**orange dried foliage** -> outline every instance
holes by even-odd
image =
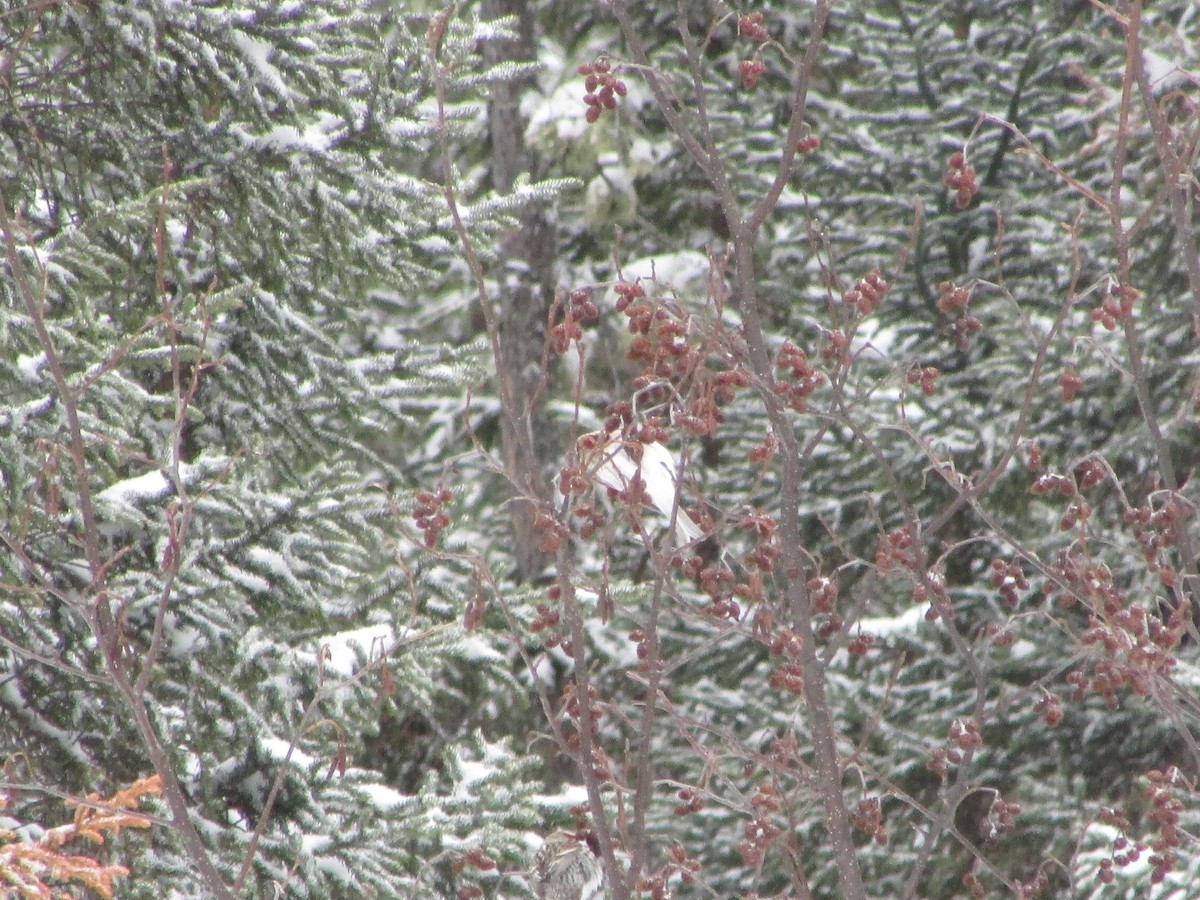
[[[122,865],[102,863],[85,855],[59,852],[61,847],[78,837],[103,846],[106,835],[116,836],[122,828],[149,828],[151,819],[132,811],[146,794],[161,794],[161,780],[155,775],[138,781],[107,799],[97,793],[89,794],[86,801],[67,800],[65,805],[76,810],[73,823],[46,830],[37,841],[22,840],[18,833],[10,829],[0,829],[0,894],[32,900],[64,900],[73,896],[65,885],[82,885],[102,898],[114,897],[113,879],[130,874]]]

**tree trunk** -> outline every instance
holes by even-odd
[[[522,212],[519,226],[503,236],[500,249],[503,266],[497,273],[503,370],[496,374],[510,386],[513,408],[502,411],[502,447],[504,461],[513,484],[512,529],[519,580],[533,580],[552,562],[552,556],[540,551],[532,525],[536,502],[550,499],[548,471],[560,452],[543,409],[544,380],[552,375],[543,368],[547,318],[554,298],[556,249],[554,225],[549,208],[539,205]],[[517,175],[525,170],[535,174],[540,170],[524,141],[525,124],[519,109],[521,95],[533,85],[530,77],[496,85],[492,90],[488,118],[492,149],[492,181],[498,193],[510,192]],[[515,16],[518,20],[516,40],[488,42],[484,51],[489,64],[535,60],[536,48],[533,12],[526,0],[485,0],[485,17]]]

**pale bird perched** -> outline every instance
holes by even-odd
[[[596,445],[584,453],[592,477],[603,486],[618,492],[626,491],[638,475],[645,484],[645,496],[658,511],[669,520],[674,517],[677,542],[681,545],[692,543],[702,537],[702,531],[691,518],[678,504],[678,484],[679,466],[672,454],[663,444],[657,442],[643,443],[627,440],[613,432],[602,434],[598,432],[583,436],[580,440],[583,446]]]
[[[534,858],[532,876],[534,890],[539,900],[603,900],[606,893],[606,882],[602,864],[588,843],[580,840],[573,834],[559,831],[546,839]]]

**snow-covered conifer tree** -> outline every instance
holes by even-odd
[[[430,22],[337,0],[312,4],[30,3],[1,16],[0,216],[4,260],[0,282],[0,583],[0,748],[6,761],[4,815],[33,829],[69,815],[56,798],[111,791],[156,772],[164,787],[154,827],[116,846],[128,869],[120,896],[448,896],[465,868],[487,881],[523,868],[540,815],[524,750],[489,725],[506,711],[484,698],[507,694],[526,707],[503,656],[460,625],[480,585],[465,554],[455,564],[426,566],[414,552],[440,543],[458,500],[438,482],[469,442],[466,391],[487,372],[483,346],[455,334],[453,303],[428,291],[454,260],[439,181],[424,165],[436,144]],[[477,49],[505,32],[467,15],[444,22],[437,49],[451,125],[470,139],[489,84],[512,74],[487,68]],[[478,240],[498,230],[511,214],[473,187],[463,193]]]

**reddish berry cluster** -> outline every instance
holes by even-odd
[[[983,744],[977,721],[972,717],[959,717],[951,723],[947,736],[949,747],[936,749],[926,764],[929,769],[944,778],[948,775],[951,766],[957,766],[962,763],[965,753],[971,752]]]
[[[984,627],[982,631],[982,636],[987,639],[992,641],[995,646],[1000,647],[1011,647],[1017,640],[1017,635],[1010,627],[1002,627],[999,623],[993,622],[989,622]]]
[[[581,503],[572,510],[573,516],[582,520],[579,530],[579,535],[584,538],[590,538],[606,525],[607,520],[603,511],[590,503]]]
[[[1010,608],[1015,608],[1018,604],[1018,591],[1028,590],[1030,585],[1021,568],[1019,562],[1006,562],[1001,559],[997,558],[992,560],[991,565],[992,570],[991,584],[998,589],[1005,605]]]
[[[967,314],[953,321],[945,327],[944,332],[954,343],[959,352],[965,352],[969,347],[975,335],[982,330],[982,322],[972,314]]]
[[[806,585],[812,616],[825,619],[817,629],[816,634],[819,640],[827,640],[845,628],[845,620],[837,613],[838,584],[835,579],[822,576],[815,576],[807,580]],[[849,642],[848,648],[853,655],[864,655],[875,644],[872,636],[859,634]]]
[[[974,336],[982,329],[982,324],[978,318],[968,313],[967,308],[973,293],[974,283],[964,286],[956,285],[951,282],[946,281],[938,284],[939,296],[937,307],[944,315],[956,317],[943,330],[954,342],[960,352],[965,352]]]
[[[1062,701],[1056,694],[1046,693],[1034,704],[1034,712],[1041,717],[1046,724],[1053,728],[1060,724],[1064,716]]]
[[[1141,295],[1137,289],[1127,285],[1122,285],[1113,290],[1108,290],[1100,306],[1091,310],[1089,314],[1092,320],[1101,324],[1105,329],[1110,331],[1115,330],[1117,323],[1130,317],[1133,313],[1135,301]]]
[[[854,306],[862,316],[872,313],[885,296],[890,286],[882,277],[878,269],[872,269],[852,288],[843,294],[841,300],[845,304]]]
[[[593,773],[600,781],[607,782],[612,780],[611,764],[599,741],[599,731],[603,710],[598,703],[599,691],[595,685],[589,685],[587,702],[589,707]],[[582,738],[579,730],[582,726],[581,706],[574,681],[568,681],[564,687],[562,708],[564,721],[572,727],[566,737],[567,750],[577,755],[582,751]],[[567,651],[567,641],[562,645]]]
[[[755,537],[755,545],[746,554],[746,562],[764,572],[771,572],[782,553],[773,540],[778,524],[770,515],[759,510],[755,510],[740,519],[737,523],[737,527],[752,531]]]
[[[564,354],[571,343],[581,341],[583,335],[581,323],[597,320],[600,315],[588,291],[581,289],[571,292],[566,306],[563,320],[552,327],[550,333],[550,348],[556,354]]]
[[[1074,469],[1073,474],[1080,490],[1087,490],[1104,481],[1108,473],[1108,469],[1100,458],[1092,456],[1082,461]]]
[[[763,24],[764,16],[760,11],[740,16],[738,22],[738,31],[741,36],[757,42],[765,42],[769,40],[769,35]],[[756,57],[752,59],[741,60],[738,67],[743,88],[747,90],[753,90],[766,70],[765,64],[760,58]]]
[[[627,328],[633,336],[626,357],[642,366],[642,370],[633,380],[632,385],[643,408],[685,396],[687,402],[675,412],[674,422],[696,436],[712,436],[724,418],[721,407],[731,402],[739,390],[750,386],[751,378],[743,366],[737,365],[717,371],[710,369],[711,358],[698,339],[706,334],[705,326],[694,319],[680,306],[647,296],[646,290],[640,283],[620,281],[613,288],[617,295],[616,310],[628,318]],[[713,330],[719,338],[721,330],[718,324]],[[622,417],[633,416],[631,407]],[[722,353],[725,360],[730,354]]]
[[[856,805],[850,816],[852,826],[858,830],[870,835],[881,846],[885,846],[888,841],[887,833],[883,823],[882,806],[880,798],[875,797],[861,799]]]
[[[786,733],[772,738],[768,751],[769,764],[776,769],[794,769],[799,765],[802,756],[799,742],[793,734]],[[745,771],[745,777],[750,777],[756,769],[748,766]]]
[[[1177,860],[1173,851],[1183,843],[1179,827],[1180,815],[1184,809],[1184,804],[1175,795],[1175,786],[1182,780],[1179,771],[1173,766],[1164,771],[1154,770],[1147,773],[1148,784],[1143,790],[1143,797],[1150,803],[1151,809],[1147,819],[1154,825],[1159,835],[1150,841],[1149,847],[1153,852],[1148,861],[1152,867],[1151,880],[1153,884],[1160,884],[1175,866]]]
[[[949,315],[956,313],[966,308],[973,294],[973,285],[961,286],[948,281],[944,281],[938,284],[939,297],[937,304],[938,310],[944,314]]]
[[[424,546],[431,549],[437,545],[444,530],[450,523],[449,517],[441,508],[453,498],[451,492],[446,488],[440,488],[436,491],[422,490],[416,494],[417,503],[412,512],[413,521],[423,533]]]
[[[1046,869],[1047,863],[1043,864],[1034,874],[1027,878],[1014,878],[1014,886],[1017,891],[1017,896],[1031,900],[1045,895],[1050,886],[1050,877]]]
[[[749,461],[758,464],[768,464],[778,449],[778,440],[773,434],[768,433],[762,443],[753,448],[748,455]]]
[[[625,488],[615,492],[612,487],[608,488],[609,495],[620,502],[634,530],[640,534],[642,530],[642,510],[652,502],[649,497],[647,484],[640,470],[627,480]],[[631,449],[638,445],[629,445]],[[636,459],[635,454],[629,454]]]
[[[634,387],[640,390],[647,387],[658,379],[687,373],[691,356],[686,338],[687,325],[673,316],[665,309],[648,298],[642,285],[638,283],[620,282],[613,288],[617,294],[616,309],[628,318],[628,331],[634,336],[626,356],[632,361],[642,363],[646,366]]]
[[[737,390],[750,386],[751,379],[744,369],[739,367],[714,373],[709,377],[699,380],[686,408],[676,413],[675,422],[694,435],[700,437],[709,436],[715,433],[719,424],[724,421],[724,414],[720,407],[731,402],[735,398]],[[686,364],[677,367],[686,370]]]
[[[455,871],[460,873],[466,869],[474,869],[482,871],[494,871],[498,868],[496,861],[481,848],[474,848],[458,856],[452,866]],[[483,896],[479,894],[472,894],[469,896]]]
[[[591,484],[586,467],[582,460],[565,466],[560,470],[558,482],[560,492],[566,496],[583,494],[588,490]],[[584,440],[593,436],[587,435],[579,440],[579,447],[582,452]],[[597,435],[597,439],[604,436]]]
[[[651,900],[670,900],[674,895],[670,884],[677,875],[683,884],[694,884],[700,868],[700,861],[689,856],[681,844],[675,842],[668,852],[670,860],[657,871],[640,876],[638,880],[638,896],[646,896]],[[689,789],[684,788],[680,793]]]
[[[636,460],[640,461],[642,449],[641,445],[656,443],[665,443],[670,436],[662,416],[650,416],[631,431],[630,438],[635,445],[627,449]]]
[[[632,340],[627,356],[630,360],[646,364],[650,370],[643,373],[643,387],[659,378],[688,375],[696,361],[692,355],[687,339],[688,327],[686,323],[672,316],[666,309],[660,307],[653,310],[648,321],[631,318],[630,329],[645,329]],[[676,365],[681,359],[685,364]]]
[[[640,283],[633,283],[625,281],[621,281],[614,286],[614,290],[618,297],[616,304],[616,310],[620,313],[626,313],[632,320],[633,314],[626,312],[631,305],[645,297],[645,290]],[[632,333],[638,333],[631,322],[630,329]]]
[[[760,12],[754,12],[738,17],[738,31],[740,35],[753,41],[762,42],[769,40],[769,35],[764,25],[764,14]]]
[[[1163,556],[1170,552],[1175,540],[1174,533],[1177,525],[1191,515],[1185,507],[1176,497],[1172,497],[1157,510],[1148,505],[1126,510],[1123,517],[1125,522],[1133,527],[1134,536],[1140,547],[1151,572],[1155,573],[1166,586],[1173,587],[1179,575],[1174,567],[1164,561]]]
[[[615,110],[619,97],[626,97],[627,87],[623,81],[616,78],[608,58],[600,57],[594,63],[580,65],[577,70],[580,75],[585,77],[585,93],[584,100],[587,107],[585,117],[588,123],[595,123],[600,117],[604,110]]]
[[[1135,844],[1128,853],[1122,852],[1115,853],[1112,859],[1105,859],[1100,862],[1096,878],[1103,884],[1112,884],[1115,880],[1114,864],[1123,865],[1129,864],[1123,861],[1130,858],[1139,859],[1144,848],[1139,848]],[[1120,837],[1114,841],[1114,846],[1119,842],[1124,842],[1121,846],[1128,846],[1128,838]]]
[[[958,750],[964,752],[974,750],[983,745],[977,720],[972,717],[960,717],[953,721],[948,731],[948,740],[956,746]],[[951,757],[951,761],[956,763],[960,761]]]
[[[710,602],[702,609],[704,615],[717,620],[726,619],[730,621],[739,620],[741,613],[741,607],[734,598],[736,579],[734,572],[728,565],[722,564],[706,565],[702,557],[694,555],[683,561],[683,572],[710,598]]]
[[[545,509],[539,509],[534,516],[533,525],[538,547],[541,552],[553,555],[558,551],[562,543],[568,536],[568,530],[558,519]]]
[[[802,154],[808,154],[814,152],[820,148],[821,142],[819,137],[815,135],[809,135],[800,139],[797,144],[796,149],[797,153]]]
[[[859,633],[847,643],[847,651],[851,654],[857,656],[864,656],[874,647],[875,639],[873,635]]]
[[[535,606],[536,616],[529,627],[531,632],[537,634],[552,629],[556,629],[560,621],[560,615],[558,610],[545,603],[539,603]],[[561,643],[562,637],[556,631],[546,636],[544,640],[544,645],[548,650]],[[560,593],[556,586],[550,590],[555,600],[559,597]]]
[[[1077,370],[1073,367],[1068,367],[1058,379],[1058,383],[1061,390],[1062,396],[1064,402],[1071,402],[1078,394],[1084,383]]]
[[[1059,553],[1047,571],[1048,577],[1044,589],[1048,597],[1058,596],[1058,606],[1068,608],[1082,601],[1105,614],[1114,614],[1126,606],[1125,596],[1113,585],[1112,572],[1102,563],[1094,561],[1079,549],[1074,547]]]
[[[560,614],[557,608],[561,605],[562,591],[559,584],[552,584],[547,591],[547,597],[550,603],[539,603],[535,605],[536,617],[530,625],[530,630],[536,634],[552,629],[556,629],[560,621]],[[565,644],[563,637],[557,630],[543,638],[543,644],[548,649]]]
[[[951,752],[944,748],[939,748],[932,752],[929,759],[926,763],[926,768],[933,772],[941,778],[945,779],[949,773],[950,768],[949,753]]]
[[[911,385],[919,385],[924,396],[930,396],[935,392],[937,380],[940,376],[940,372],[936,367],[928,366],[910,369],[906,377],[907,383]]]
[[[634,381],[635,390],[643,390],[664,379],[687,377],[695,372],[700,365],[702,359],[688,341],[689,327],[687,322],[672,313],[664,306],[648,298],[642,285],[636,283],[620,282],[613,288],[618,295],[616,309],[628,318],[628,330],[634,336],[626,355],[632,361],[643,364],[643,371]],[[734,377],[744,379],[744,375]]]
[[[916,528],[910,525],[906,525],[885,535],[878,546],[875,556],[875,564],[881,571],[886,573],[897,568],[905,569],[915,574],[919,571],[925,560],[925,553],[917,538]],[[923,596],[918,602],[925,601]]]
[[[1098,880],[1105,884],[1110,884],[1115,880],[1114,865],[1124,867],[1140,861],[1141,855],[1148,849],[1144,844],[1131,842],[1127,835],[1132,829],[1130,821],[1114,809],[1106,808],[1101,810],[1099,817],[1100,822],[1121,832],[1113,841],[1113,858],[1101,862]]]
[[[826,641],[845,629],[846,625],[845,621],[838,613],[834,613],[825,618],[827,619],[816,628],[815,635],[819,641]],[[870,649],[869,645],[866,649]]]
[[[780,808],[781,804],[776,794],[774,785],[770,782],[763,782],[757,788],[749,803],[754,811],[753,818],[744,827],[742,840],[738,843],[737,848],[746,866],[753,869],[761,864],[767,848],[781,832],[780,827],[772,821],[773,816]]]
[[[1013,831],[1015,827],[1015,817],[1020,814],[1021,808],[1018,803],[997,797],[990,807],[986,816],[980,824],[980,832],[986,844],[993,845],[1005,836]]]
[[[1030,488],[1030,493],[1036,496],[1044,496],[1055,493],[1066,498],[1076,496],[1076,486],[1073,478],[1060,474],[1047,472],[1039,476]]]
[[[1174,652],[1186,631],[1190,609],[1173,611],[1164,624],[1159,614],[1129,602],[1128,596],[1115,585],[1111,571],[1104,565],[1083,557],[1081,551],[1073,549],[1062,552],[1050,568],[1046,591],[1048,596],[1057,596],[1058,605],[1066,607],[1083,601],[1092,612],[1087,630],[1078,638],[1081,647],[1096,647],[1092,678],[1077,669],[1066,676],[1066,681],[1073,686],[1072,702],[1081,702],[1088,688],[1101,696],[1110,709],[1119,706],[1118,691],[1128,689],[1141,696],[1151,695],[1160,679],[1169,677],[1176,663]]]
[[[945,575],[938,567],[930,570],[918,584],[914,585],[912,593],[913,602],[917,604],[929,602],[930,606],[925,615],[926,621],[935,621],[940,618],[949,616],[951,612],[949,597],[945,584]]]
[[[1026,463],[1031,470],[1035,471],[1039,471],[1044,464],[1044,451],[1040,444],[1034,442],[1026,444]]]
[[[1012,882],[1012,888],[1016,891],[1015,895],[1023,900],[1032,900],[1045,895],[1050,886],[1050,878],[1044,864],[1036,872],[1027,878],[1013,877]],[[993,895],[987,888],[981,878],[973,871],[968,871],[962,878],[962,883],[968,890],[973,900],[980,900]]]
[[[782,629],[770,642],[770,651],[773,655],[785,657],[785,661],[773,670],[769,678],[769,686],[775,690],[783,690],[798,695],[803,691],[804,679],[802,665],[799,660],[802,654],[802,644],[800,636],[790,629]]]
[[[759,58],[740,61],[738,66],[743,88],[747,90],[753,90],[766,70],[765,63]]]
[[[837,329],[823,333],[826,342],[822,349],[822,356],[825,360],[843,367],[848,366],[851,360],[850,348],[852,344],[853,326],[848,326],[843,329]]]
[[[1108,622],[1096,616],[1091,617],[1088,628],[1079,638],[1080,646],[1101,646],[1103,657],[1096,661],[1090,688],[1104,697],[1108,706],[1115,709],[1117,705],[1116,691],[1126,688],[1141,696],[1153,694],[1155,678],[1169,678],[1177,662],[1172,652],[1184,635],[1184,623],[1175,615],[1165,626],[1158,617],[1137,606],[1131,606],[1110,617]],[[1077,690],[1089,685],[1076,683]]]
[[[980,878],[972,871],[968,871],[962,878],[962,882],[965,888],[969,890],[973,900],[983,900],[987,895],[987,890]]]
[[[1071,531],[1081,524],[1086,524],[1091,516],[1091,506],[1085,498],[1077,497],[1067,508],[1060,520],[1059,527],[1062,531]]]
[[[680,843],[675,842],[668,851],[670,859],[668,868],[678,873],[682,882],[686,884],[694,884],[696,875],[700,870],[700,861],[687,855],[685,848]],[[669,892],[662,897],[670,897]],[[654,898],[654,900],[660,900],[660,898]]]
[[[689,787],[683,787],[677,792],[677,796],[682,802],[673,809],[674,815],[679,816],[689,815],[703,810],[703,803],[699,796],[697,791]]]
[[[776,368],[786,373],[791,381],[775,385],[777,389],[787,400],[790,407],[798,412],[804,412],[807,408],[807,399],[824,380],[824,375],[819,372],[810,364],[804,351],[798,348],[790,341],[785,341],[779,351],[776,363]]]
[[[746,554],[744,558],[747,565],[751,566],[763,572],[772,572],[782,556],[782,552],[778,546],[771,538],[765,538],[757,542]]]
[[[790,656],[794,659],[799,659],[803,649],[803,644],[800,640],[800,636],[789,628],[780,630],[770,641],[770,652],[776,656]]]
[[[957,151],[948,158],[948,168],[943,178],[944,186],[956,191],[955,204],[960,209],[965,209],[978,192],[975,169],[966,162],[965,154],[961,151]]]
[[[818,576],[809,579],[806,585],[813,614],[818,615],[832,614],[835,610],[838,596],[838,584],[833,578]]]
[[[646,631],[640,628],[636,628],[630,631],[629,637],[636,645],[636,652],[638,659],[638,668],[642,673],[651,671],[651,659],[653,651],[654,658],[659,660],[657,666],[661,669],[661,660],[657,654],[658,646],[656,633]]]

